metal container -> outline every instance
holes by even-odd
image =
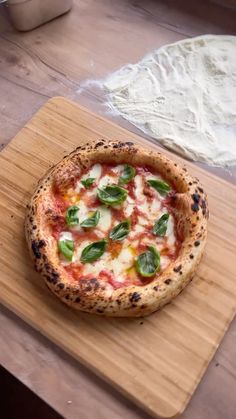
[[[27,31],[33,29],[38,26],[53,19],[54,18],[69,11],[72,6],[72,0],[6,0],[6,4],[8,7],[9,13],[13,24],[18,30],[23,31]]]

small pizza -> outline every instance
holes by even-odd
[[[182,168],[159,152],[145,149],[131,142],[109,142],[102,140],[96,143],[79,147],[50,170],[40,182],[27,209],[26,224],[26,237],[36,270],[43,276],[48,287],[66,304],[82,311],[110,316],[144,316],[156,311],[179,294],[192,278],[202,255],[206,240],[208,212],[206,196],[198,180],[190,176],[185,168]]]

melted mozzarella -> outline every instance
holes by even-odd
[[[134,208],[135,202],[131,197],[127,196],[127,198],[125,202],[124,203],[124,213],[126,217],[130,217],[132,213]]]
[[[160,261],[160,265],[162,270],[163,270],[168,266],[170,262],[170,258],[167,256],[161,256]]]
[[[141,175],[137,175],[134,177],[135,187],[135,195],[138,200],[142,201],[146,199],[145,195],[143,193],[143,189],[144,185],[143,183],[143,179]]]
[[[73,241],[73,236],[71,232],[61,232],[59,237],[59,241],[62,241],[69,240]]]
[[[103,206],[101,207],[99,207],[100,215],[100,219],[98,225],[98,226],[102,231],[106,232],[110,229],[112,221],[112,216],[111,209],[107,207]]]
[[[92,166],[88,173],[81,178],[77,183],[76,185],[75,192],[78,193],[82,190],[80,189],[84,189],[84,187],[81,182],[81,180],[84,180],[88,178],[95,178],[95,181],[98,181],[101,176],[102,171],[102,167],[101,164],[96,164]]]
[[[129,237],[132,241],[138,233],[141,233],[145,231],[145,227],[139,224],[136,224],[130,233],[129,236]],[[132,242],[132,245],[135,246],[134,242]]]
[[[80,200],[77,205],[78,205],[79,211],[78,210],[79,223],[80,223],[86,219],[87,218],[88,218],[89,211],[91,211],[92,210],[88,208],[82,200]],[[79,224],[77,225],[72,227],[72,229],[77,231],[81,230],[81,228]]]
[[[92,242],[86,241],[82,242],[79,246],[78,245],[74,253],[73,257],[72,262],[79,262],[81,255],[82,252],[84,248],[90,244]]]
[[[148,219],[146,219],[146,218],[142,216],[138,216],[138,224],[141,226],[147,226],[149,223]]]
[[[125,280],[125,271],[133,266],[134,260],[134,253],[130,247],[126,247],[128,248],[123,248],[117,258],[114,259],[109,262],[108,263],[109,268],[113,271],[115,278],[116,281],[120,282],[124,282]]]
[[[170,247],[174,246],[175,242],[174,225],[174,220],[172,215],[170,214],[167,226],[167,230],[166,234],[167,238],[167,242]]]
[[[124,166],[125,165],[121,164],[116,166],[112,169],[113,173],[114,171],[119,177],[121,173],[124,169]]]
[[[101,164],[96,164],[94,165],[93,165],[88,174],[86,177],[87,178],[95,178],[97,180],[101,177],[102,169],[102,168]]]
[[[108,175],[104,175],[106,176],[103,176],[99,182],[99,185],[98,183],[99,188],[101,188],[108,185],[114,184],[117,178],[118,177]]]

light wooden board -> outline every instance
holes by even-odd
[[[39,275],[34,272],[28,254],[24,237],[23,224],[25,207],[38,180],[51,165],[80,144],[102,138],[122,140],[132,140],[157,149],[157,146],[62,98],[54,98],[46,104],[1,153],[0,158],[0,220],[0,267],[1,301],[29,323],[126,395],[156,417],[173,417],[182,412],[197,385],[235,313],[236,306],[235,257],[236,229],[236,187],[188,163],[191,173],[197,175],[208,192],[211,215],[209,225],[209,237],[206,251],[195,279],[180,296],[162,310],[145,319],[108,319],[75,312],[65,306],[47,290]]]

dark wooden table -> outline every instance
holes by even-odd
[[[215,34],[236,34],[236,11],[208,1],[161,1],[121,0],[117,1],[103,0],[74,0],[74,8],[70,13],[28,33],[19,33],[12,28],[4,9],[0,6],[0,141],[2,149],[46,100],[53,96],[62,95],[81,103],[93,110],[111,118],[102,102],[102,98],[95,88],[84,85],[85,80],[102,78],[127,63],[136,62],[146,54],[162,45],[185,38],[208,33]],[[114,419],[123,418],[129,419],[148,418],[148,416],[125,399],[62,351],[2,306],[0,317],[1,326],[0,333],[0,361],[4,367],[46,401],[66,418],[101,419],[110,418]],[[234,320],[224,340],[185,412],[183,417],[190,419],[233,419],[236,415],[236,359],[234,355],[236,344],[236,321]],[[236,171],[228,172],[220,170],[215,172],[231,181],[236,180]],[[117,123],[136,129],[118,118]]]

